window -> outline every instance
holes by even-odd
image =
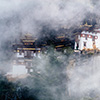
[[[24,43],[24,45],[30,45],[28,43]]]
[[[76,49],[77,51],[79,47],[79,43],[77,43],[76,45]]]
[[[86,41],[87,39],[87,34],[85,37]]]
[[[84,42],[84,47],[86,47],[86,42]]]
[[[24,43],[25,46],[27,43]]]
[[[33,45],[33,43],[30,44]]]
[[[95,41],[95,36],[92,36],[92,41]]]

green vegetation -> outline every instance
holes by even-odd
[[[70,48],[64,48],[66,51],[65,55],[63,52],[57,52],[53,47],[49,47],[46,54],[41,54],[42,58],[34,57],[32,64],[33,72],[30,73],[31,75],[24,79],[20,79],[19,82],[14,82],[16,83],[9,82],[6,78],[1,75],[0,76],[0,100],[97,100],[95,99],[99,100],[95,97],[90,97],[92,96],[78,98],[78,95],[74,95],[77,97],[71,97],[69,96],[69,92],[67,88],[68,77],[66,72],[66,68],[69,64],[70,57],[71,58],[75,57],[73,54],[73,50]],[[86,56],[82,57],[79,58],[82,60],[86,60]],[[78,57],[76,57],[77,59],[78,62]]]
[[[36,97],[30,95],[29,92],[30,90],[26,87],[21,86],[19,83],[13,83],[8,81],[4,76],[0,75],[0,100],[37,100]]]

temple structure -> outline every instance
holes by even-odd
[[[21,58],[30,59],[37,55],[41,50],[40,48],[36,47],[35,42],[37,39],[32,37],[32,35],[31,34],[27,34],[22,38],[20,40],[20,46],[19,44],[13,45],[18,47],[15,48],[15,53],[17,58]]]
[[[65,34],[60,34],[55,36],[53,40],[51,36],[49,39],[43,38],[39,38],[33,37],[33,35],[28,33],[23,35],[19,38],[16,38],[19,40],[15,40],[15,41],[12,46],[14,55],[13,58],[12,70],[11,70],[10,74],[15,77],[28,74],[33,72],[33,61],[35,57],[36,59],[36,57],[40,59],[41,59],[41,52],[43,53],[47,53],[48,50],[50,45],[54,45],[53,46],[56,51],[60,51],[66,53],[66,47],[68,47],[72,44],[70,40],[67,38]],[[52,39],[51,41],[49,40]]]
[[[93,31],[85,30],[84,30],[76,35],[75,44],[75,48],[74,46],[75,52],[80,52],[85,51],[90,52],[88,51],[99,52],[100,50],[100,28],[96,27]],[[88,28],[88,25],[87,26]]]
[[[28,74],[29,73],[33,72],[32,63],[34,57],[38,57],[40,58],[40,56],[41,48],[38,48],[35,43],[35,42],[37,39],[38,38],[34,38],[31,34],[25,34],[24,36],[20,38],[19,42],[13,44],[14,57],[13,57],[12,72],[11,70],[10,74],[15,77]]]

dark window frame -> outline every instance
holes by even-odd
[[[84,45],[85,48],[86,46],[86,42],[85,41],[83,45]]]

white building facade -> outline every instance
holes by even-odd
[[[95,29],[95,31],[93,32],[86,31],[82,31],[80,35],[79,33],[76,37],[74,50],[75,49],[76,50],[82,51],[83,50],[87,51],[92,50],[100,50],[100,29]]]

